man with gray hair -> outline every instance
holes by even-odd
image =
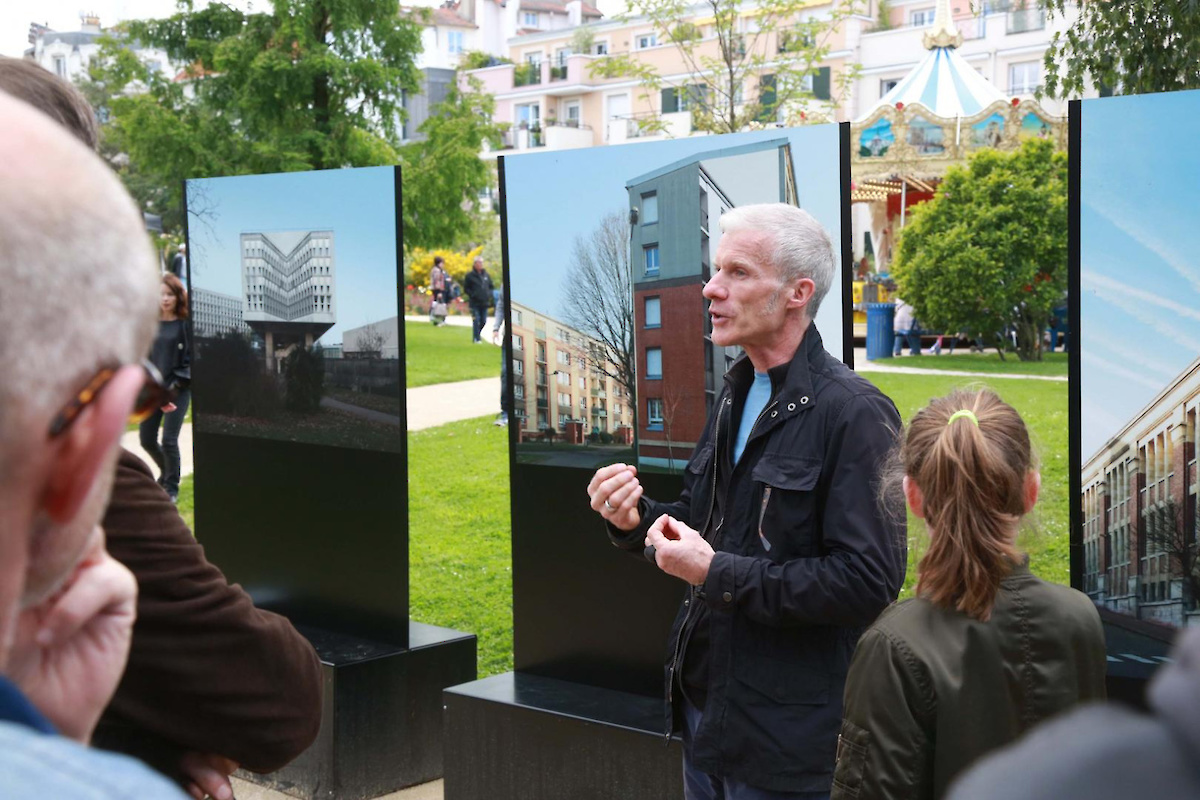
[[[678,501],[663,504],[644,496],[635,465],[614,464],[597,471],[587,488],[592,508],[606,520],[612,544],[650,557],[662,570],[688,585],[670,637],[666,668],[668,733],[676,720],[683,722],[685,795],[690,800],[756,800],[768,798],[825,798],[830,794],[846,672],[859,634],[897,595],[904,579],[906,550],[904,525],[877,510],[875,479],[901,426],[891,400],[826,352],[812,320],[835,275],[835,254],[828,234],[809,214],[786,203],[740,207],[721,216],[722,235],[703,296],[708,300],[714,346],[740,346],[745,352],[730,368],[684,474],[684,490]]]
[[[135,611],[136,585],[131,574],[107,554],[99,521],[108,498],[119,441],[132,409],[151,407],[165,397],[141,364],[155,329],[156,270],[140,215],[116,178],[97,157],[51,119],[0,92],[0,300],[0,517],[0,781],[6,797],[183,797],[176,788],[135,761],[90,750],[71,742],[86,743],[125,666]]]

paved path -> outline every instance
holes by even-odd
[[[873,361],[867,360],[865,348],[855,348],[854,361],[856,371],[867,372],[887,372],[905,374],[940,375],[949,376],[1035,380],[1058,382],[1068,382],[1068,376],[1053,376],[1012,373],[1001,373],[936,369],[923,368],[916,366],[923,359],[935,359],[939,356],[925,355],[915,357],[909,356]]]
[[[362,419],[374,422],[398,426],[400,422],[400,417],[371,409],[339,401],[329,397],[321,397],[320,406],[324,408],[328,408],[345,412]]]
[[[433,427],[455,421],[489,415],[497,415],[500,410],[500,378],[495,377],[426,386],[406,390],[407,413],[407,429],[411,431]]]
[[[444,800],[443,780],[437,780],[432,782],[416,786],[381,796],[376,800]],[[232,781],[235,797],[239,800],[293,800],[293,796],[260,786],[234,776]]]

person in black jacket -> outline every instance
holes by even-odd
[[[651,556],[660,568],[688,585],[670,637],[666,669],[667,735],[679,710],[684,722],[685,793],[688,800],[827,797],[830,792],[846,671],[859,635],[897,595],[904,578],[906,547],[903,523],[879,513],[873,482],[901,427],[898,412],[889,399],[826,352],[812,320],[835,275],[835,256],[828,234],[809,214],[787,204],[744,206],[721,216],[722,236],[704,294],[710,303],[713,345],[740,345],[746,352],[731,367],[684,474],[684,492],[674,504],[644,498],[634,465],[616,464],[598,470],[587,487],[592,507],[605,519],[614,545]]]
[[[186,417],[190,398],[191,341],[188,321],[189,311],[187,294],[182,282],[172,272],[162,275],[160,291],[159,329],[149,358],[159,371],[167,388],[175,393],[174,401],[164,406],[141,423],[139,430],[141,447],[152,457],[160,472],[159,481],[173,501],[177,499],[180,479],[181,457],[178,443],[180,431]],[[158,440],[160,424],[163,428],[161,446]]]
[[[464,280],[464,287],[473,319],[473,342],[478,344],[482,341],[481,332],[486,323],[488,307],[492,304],[494,286],[491,278],[484,268],[482,258],[476,257],[473,264],[472,270],[468,272]]]

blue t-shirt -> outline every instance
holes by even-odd
[[[754,372],[754,380],[747,394],[743,408],[734,449],[734,465],[740,459],[751,431],[758,417],[769,401],[771,396],[772,387],[769,373]]]

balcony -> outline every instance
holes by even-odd
[[[513,87],[520,87],[540,84],[542,81],[541,65],[536,63],[526,63],[515,67],[513,71]]]
[[[693,132],[691,111],[685,110],[665,114],[641,113],[615,117],[608,120],[607,125],[608,140],[611,145],[637,139],[654,139],[683,138],[688,136]]]
[[[1045,11],[1039,8],[1025,8],[1009,11],[1007,21],[1007,33],[1012,34],[1022,33],[1045,29]]]
[[[548,409],[548,400],[539,398],[536,402],[536,406],[539,411],[544,411]]]
[[[565,81],[568,77],[568,67],[566,63],[563,63],[559,65],[551,66],[549,72],[549,82]]]

